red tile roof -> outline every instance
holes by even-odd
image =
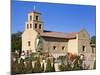
[[[67,38],[68,39],[77,37],[76,36],[77,32],[68,33],[56,32],[44,32],[39,34],[44,37],[48,37],[61,38]]]

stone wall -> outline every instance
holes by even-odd
[[[67,54],[68,47],[68,43],[67,39],[63,39],[53,38],[42,38],[44,39],[43,44],[43,51],[45,52],[49,52],[49,54],[57,54],[55,55],[59,54],[57,55],[62,55],[65,54],[63,55]],[[55,47],[55,48],[54,49],[54,47]]]

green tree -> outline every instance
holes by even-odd
[[[35,64],[33,70],[34,73],[41,73],[42,72],[41,63],[40,65],[40,60],[38,59]]]
[[[92,44],[96,44],[96,36],[92,36],[91,38],[91,42],[90,43]]]
[[[52,68],[50,59],[47,60],[46,68],[45,72],[52,72]]]
[[[11,36],[11,51],[14,52],[16,51],[14,50],[19,50],[20,53],[21,51],[21,38],[22,32],[18,32],[16,33],[12,33]]]

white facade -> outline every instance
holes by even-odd
[[[38,33],[34,30],[29,30],[25,31],[22,35],[22,51],[26,51],[25,52],[28,50],[33,51],[31,52],[36,52],[36,39],[38,35]],[[30,42],[30,46],[29,44]],[[34,37],[34,38],[33,39],[33,37]]]

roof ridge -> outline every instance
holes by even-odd
[[[44,32],[39,34],[42,36],[49,37],[64,38],[75,38],[77,33],[77,32],[66,33],[60,32]]]

